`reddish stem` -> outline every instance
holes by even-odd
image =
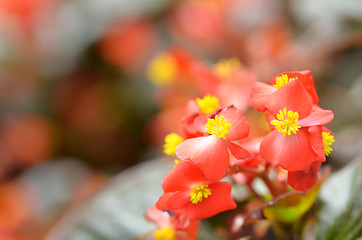
[[[270,180],[265,173],[260,176],[261,178],[264,182],[267,187],[272,195],[275,197],[276,197],[280,194],[277,193],[279,192],[275,186]]]

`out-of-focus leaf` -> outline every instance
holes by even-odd
[[[96,195],[80,209],[75,209],[64,216],[54,228],[46,239],[49,240],[65,239],[70,240],[98,240],[105,239],[109,240],[130,239],[144,235],[144,234],[157,228],[154,224],[146,220],[145,215],[148,208],[154,204],[162,193],[161,182],[163,178],[172,168],[168,161],[163,160],[146,162],[129,169],[121,173],[104,189]]]
[[[357,161],[349,165],[328,179],[322,187],[320,193],[321,206],[318,212],[317,217],[316,229],[318,230],[318,239],[329,240],[335,240],[339,239],[343,240],[356,239],[362,236],[362,160],[361,156]]]
[[[294,192],[285,194],[269,202],[269,204],[263,209],[263,213],[265,217],[273,221],[284,223],[292,223],[296,221],[302,217],[311,207],[314,203],[316,201],[321,183],[321,180],[312,188],[306,193],[300,192]]]
[[[60,159],[53,162],[47,163],[31,168],[20,176],[17,181],[24,187],[24,191],[27,195],[28,200],[32,205],[37,216],[44,221],[51,221],[61,213],[70,203],[74,199],[72,199],[79,191],[80,186],[86,182],[91,176],[90,170],[79,162],[73,159]]]

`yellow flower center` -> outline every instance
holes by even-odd
[[[331,147],[331,146],[335,140],[333,135],[332,135],[328,132],[322,132],[322,136],[324,148],[325,155],[327,156],[331,155],[329,154],[334,150]]]
[[[211,195],[211,190],[209,189],[207,184],[201,184],[191,187],[190,197],[190,201],[194,204],[196,204],[200,202],[202,202],[203,198],[209,198],[207,197]]]
[[[300,127],[298,121],[299,116],[298,112],[294,112],[291,110],[287,111],[286,107],[285,109],[279,111],[279,114],[277,114],[277,119],[279,120],[272,120],[270,124],[274,125],[278,132],[282,132],[284,137],[285,137],[287,133],[289,137],[291,134],[292,133],[296,134]]]
[[[286,74],[282,74],[281,76],[276,77],[275,84],[273,86],[279,89],[281,87],[291,81],[295,79],[296,78],[289,78]]]
[[[196,99],[196,101],[201,110],[201,112],[205,114],[209,114],[213,112],[215,110],[220,107],[219,102],[219,101],[215,96],[207,95],[205,97],[201,99],[199,98]]]
[[[238,59],[234,58],[229,58],[231,59],[223,59],[218,62],[215,67],[215,74],[222,78],[223,79],[227,78],[230,74],[240,69],[241,65]]]
[[[225,135],[229,133],[231,126],[231,125],[226,118],[225,120],[223,115],[219,118],[217,114],[215,117],[215,119],[207,119],[207,122],[205,126],[206,128],[205,132],[210,134],[215,135],[220,138],[226,138]]]
[[[169,227],[164,227],[160,229],[159,229],[154,232],[154,236],[156,240],[176,240],[176,232],[173,228]]]
[[[165,85],[171,82],[175,77],[177,72],[177,68],[176,63],[172,56],[168,55],[170,54],[163,53],[155,57],[151,62],[148,67],[147,71],[147,75],[150,81],[156,85]]]
[[[163,146],[165,155],[174,156],[176,155],[175,150],[175,149],[179,144],[183,142],[183,138],[179,136],[179,135],[175,133],[167,134],[164,140],[165,142]]]

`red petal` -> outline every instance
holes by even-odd
[[[298,75],[297,75],[300,80],[308,93],[309,93],[313,100],[314,105],[315,104],[319,102],[319,99],[316,92],[315,87],[314,80],[309,70],[304,70],[306,71],[300,71]]]
[[[210,136],[194,138],[186,140],[176,147],[176,155],[179,159],[184,160],[190,161],[200,168],[205,178],[209,180],[218,180],[223,177],[229,166],[229,154],[225,142],[221,139],[214,135],[210,135]]]
[[[170,209],[177,209],[182,208],[187,206],[190,201],[190,193],[191,189],[184,191],[180,191],[175,193],[169,198],[167,203]]]
[[[318,179],[318,174],[312,171],[308,171],[307,173],[303,171],[296,171],[294,172],[288,172],[288,177],[287,181],[290,186],[297,190],[305,192],[309,189],[314,186]]]
[[[156,204],[156,207],[160,210],[165,210],[170,209],[168,205],[168,202],[169,198],[174,194],[170,192],[166,192],[168,193],[163,193],[163,194],[159,199]]]
[[[275,79],[283,74],[285,74],[290,78],[295,78],[299,79],[305,88],[306,90],[312,98],[315,105],[319,101],[315,88],[314,80],[311,74],[310,70],[305,70],[303,71],[297,71],[287,72],[283,72],[275,76],[272,81],[272,84],[275,84]]]
[[[307,130],[302,128],[295,134],[288,136],[282,137],[283,134],[274,130],[269,134],[265,138],[262,142],[260,146],[260,154],[263,159],[275,166],[281,165],[285,169],[289,171],[298,171],[303,170],[307,168],[315,161],[319,160],[319,156],[315,153],[311,146],[311,144]]]
[[[329,123],[334,119],[334,115],[332,111],[330,110],[324,110],[318,107],[314,107],[312,112],[306,117],[298,121],[298,122],[300,126],[308,126],[325,125]]]
[[[186,208],[187,214],[190,220],[192,221],[210,217],[215,215],[226,210],[235,209],[237,205],[234,201],[231,196],[231,185],[226,182],[216,182],[208,185],[211,191],[211,195],[207,198],[204,198],[202,202],[195,204],[189,203]]]
[[[225,141],[226,144],[229,150],[234,157],[238,160],[246,160],[250,158],[251,156],[251,155],[247,150],[240,146],[236,144],[229,141]]]
[[[200,131],[194,123],[194,120],[198,118],[199,114],[197,113],[193,113],[183,118],[181,122],[183,127],[184,133],[186,138],[193,138],[202,136],[204,133],[204,131]]]
[[[250,106],[258,111],[263,112],[266,110],[265,105],[268,99],[277,89],[274,87],[264,83],[259,82],[255,82],[254,86],[251,92],[250,105]]]
[[[162,183],[163,190],[166,192],[173,192],[186,190],[188,189],[197,182],[204,181],[204,178],[201,173],[201,170],[192,164],[192,163],[184,161],[180,161],[171,172],[169,172],[163,180]]]
[[[310,142],[313,149],[318,155],[320,159],[320,161],[325,161],[325,155],[323,142],[322,133],[322,127],[320,126],[313,126],[315,127],[310,127],[308,130],[310,134],[309,135]]]
[[[288,110],[292,110],[298,112],[299,116],[299,119],[303,119],[305,117],[310,114],[313,104],[312,99],[299,80],[293,80],[288,83],[284,85],[279,89],[271,95],[266,104],[266,108],[275,118],[277,115],[277,113],[285,108]]]
[[[234,141],[239,140],[248,136],[250,130],[249,125],[246,120],[241,111],[240,111],[234,107],[227,107],[222,110],[218,115],[221,117],[222,115],[226,119],[228,119],[228,121],[231,125],[230,131],[226,136],[225,134],[226,139],[230,141]]]

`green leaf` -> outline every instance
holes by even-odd
[[[300,192],[293,192],[282,195],[271,201],[270,201],[266,207],[264,207],[263,212],[264,216],[269,219],[276,222],[287,223],[294,223],[299,219],[309,210],[316,200],[320,188],[321,182],[319,182],[312,188],[306,193]]]
[[[321,188],[320,197],[320,208],[317,214],[317,221],[316,226],[318,237],[318,239],[329,240],[352,240],[362,236],[362,162],[360,161],[349,165],[329,178]]]

